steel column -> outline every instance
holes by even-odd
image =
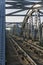
[[[5,65],[5,1],[4,0],[0,0],[0,65]]]

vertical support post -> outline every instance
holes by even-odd
[[[25,27],[26,37],[28,40],[28,19],[26,20],[27,24],[26,22]]]
[[[39,9],[37,13],[38,17],[38,26],[39,38],[39,42],[41,40],[42,36],[42,30],[41,23],[40,16]]]
[[[30,36],[32,40],[33,38],[33,19],[32,15],[28,18],[30,19],[29,21],[30,27],[29,26],[30,29],[30,34],[31,32]]]
[[[29,40],[31,37],[31,17],[29,17]]]
[[[33,41],[33,18],[31,14],[31,35]]]
[[[0,65],[5,65],[5,1],[4,0],[0,0]]]
[[[27,40],[29,38],[28,33],[28,19],[27,22]]]
[[[36,8],[35,15],[35,20],[34,31],[34,39],[37,40],[37,36],[38,30],[38,24],[37,26],[38,21],[37,10]]]
[[[36,16],[35,19],[36,19],[36,30],[38,30],[38,38],[39,38],[39,41],[41,40],[41,37],[42,35],[41,34],[42,32],[41,32],[41,21],[40,21],[40,13],[39,13],[39,10],[36,9]],[[37,36],[36,34],[35,36]],[[37,34],[37,33],[36,33]]]

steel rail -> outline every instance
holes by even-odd
[[[10,40],[11,39],[13,43],[16,43],[14,44],[18,46],[18,47],[24,54],[30,61],[32,64],[33,65],[37,65],[35,61],[33,61],[33,60],[22,48],[18,45],[16,41],[14,41],[10,36]]]

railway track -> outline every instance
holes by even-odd
[[[38,42],[37,41],[36,42],[31,40],[33,42],[30,42],[31,41],[26,39],[26,40],[28,43],[32,43],[34,46],[37,46],[39,48],[43,50],[43,47],[40,46],[38,45],[39,44],[39,41]],[[10,34],[12,37],[15,37],[16,39],[21,40],[22,39],[23,40],[23,38],[18,36],[20,36],[12,35],[12,34]],[[38,43],[38,44],[37,43]]]
[[[6,57],[7,63],[6,65],[23,65],[20,61],[19,57],[15,48],[12,44],[11,40],[7,39],[7,48],[6,55],[7,53]]]
[[[37,47],[37,48],[41,49],[42,53],[43,51],[43,47],[42,47],[36,44],[38,43],[39,45],[39,42],[31,42],[33,46]],[[31,43],[29,41],[26,42]]]
[[[15,46],[16,50],[18,52],[20,58],[21,57],[23,61],[22,61],[23,65],[38,65],[32,60],[32,58],[17,44],[17,42],[14,41],[13,39],[10,37],[10,39],[14,47]],[[24,62],[23,62],[24,61]]]
[[[37,47],[34,46],[26,42],[19,42],[21,41],[16,39],[15,41],[17,41],[17,42],[22,49],[34,60],[37,64],[38,65],[43,65],[43,51]],[[13,39],[14,39],[14,38],[13,37]]]
[[[32,45],[33,47],[34,45],[34,49],[35,48],[41,52],[43,53],[43,48],[38,45],[35,44],[38,42],[34,43],[36,42],[24,41],[25,42],[28,44]],[[17,40],[21,40],[23,38],[20,38],[17,36],[10,35],[14,38],[14,36]]]

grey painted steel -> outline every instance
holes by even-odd
[[[28,10],[26,14],[28,16],[25,16],[23,22],[22,26],[22,30],[21,34],[23,35],[24,30],[25,26],[25,24],[26,24],[28,19],[36,10],[36,9],[34,9],[34,5],[35,6],[38,4],[34,4],[31,8],[33,9]],[[43,7],[43,6],[40,6],[41,7],[37,7],[37,9],[38,10],[42,7]]]
[[[4,0],[0,0],[0,65],[5,65],[5,4]]]

